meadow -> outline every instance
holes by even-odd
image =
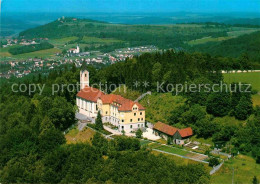
[[[243,73],[229,73],[223,74],[224,78],[224,81],[228,83],[237,82],[247,83],[252,85],[252,89],[255,90],[260,91],[260,80],[259,82],[260,76],[260,72],[247,72]]]
[[[80,131],[79,131],[76,126],[75,128],[71,129],[65,136],[67,144],[78,143],[84,142],[91,143],[91,140],[95,133],[95,131],[89,128],[85,128],[84,130]]]
[[[233,179],[233,183],[240,184],[251,184],[252,182],[253,176],[257,176],[259,181],[260,177],[260,164],[256,164],[255,160],[252,158],[248,156],[244,155],[239,155],[225,162],[221,169],[216,173],[212,175],[211,179],[211,183],[216,184],[227,184],[232,183],[232,177]]]
[[[70,37],[61,38],[57,39],[53,39],[49,40],[50,43],[54,45],[63,45],[71,41],[77,40],[79,38],[75,36],[72,36]]]
[[[153,93],[152,95],[148,95],[141,100],[140,102],[145,108],[146,106],[146,120],[152,123],[157,123],[155,122],[161,121],[165,123],[167,123],[168,120],[167,119],[171,114],[171,113],[174,109],[179,107],[183,105],[184,104],[186,100],[181,96],[174,96],[170,93]]]
[[[233,37],[219,37],[215,38],[211,37],[203,37],[205,38],[195,39],[197,40],[192,40],[188,42],[187,43],[192,46],[194,45],[203,44],[209,42],[216,42],[226,40],[231,38]]]
[[[259,82],[260,76],[260,72],[247,72],[245,73],[231,73],[223,74],[224,76],[224,81],[230,84],[230,83],[235,82],[241,82],[251,84],[252,88],[252,89],[257,91],[257,94],[255,94],[252,96],[253,106],[260,105],[260,93],[259,95],[260,89],[260,80]]]

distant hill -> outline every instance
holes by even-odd
[[[120,44],[120,47],[129,46],[151,45],[155,45],[161,48],[171,48],[180,47],[187,41],[204,37],[209,36],[217,37],[222,36],[226,36],[228,31],[233,31],[232,27],[224,25],[218,26],[211,25],[211,26],[201,24],[199,25],[194,24],[162,25],[134,25],[118,24],[114,24],[86,19],[65,18],[63,21],[63,19],[57,20],[48,24],[27,30],[20,33],[20,37],[29,38],[36,38],[43,37],[51,39],[55,39],[68,37],[75,36],[79,38],[77,42],[84,44],[84,36],[101,38],[104,39],[112,38],[115,39],[120,40],[126,44],[124,45]]]
[[[211,42],[195,46],[189,49],[192,51],[205,52],[215,55],[225,56],[232,57],[238,57],[242,55],[240,54],[246,53],[250,56],[249,57],[256,61],[260,63],[260,31],[259,31],[252,33],[243,35],[236,38],[234,38],[220,42]]]
[[[20,38],[49,38],[50,42],[55,44],[57,39],[70,40],[69,41],[58,46],[62,49],[64,45],[75,46],[72,44],[81,44],[82,47],[97,50],[104,52],[109,52],[118,48],[122,48],[134,46],[149,45],[154,45],[162,49],[167,49],[171,48],[191,51],[206,52],[215,55],[238,57],[243,53],[247,52],[249,56],[255,60],[259,61],[260,57],[259,51],[260,39],[260,32],[254,32],[260,29],[257,28],[251,28],[247,26],[237,26],[215,23],[204,23],[161,25],[139,25],[115,24],[87,19],[67,18],[61,18],[50,23],[34,28],[29,29],[20,33]],[[192,45],[186,44],[193,40],[200,40],[204,39],[200,44]]]
[[[237,19],[232,19],[225,21],[223,22],[227,24],[238,25],[253,25],[260,26],[260,18],[235,18]]]

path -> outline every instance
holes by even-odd
[[[225,162],[221,162],[219,165],[212,167],[214,168],[210,171],[210,175],[211,175],[218,171],[224,163]]]
[[[234,70],[228,71],[222,70],[221,73],[246,73],[250,72],[248,73],[253,72],[260,72],[260,70]]]
[[[210,153],[214,154],[221,155],[228,157],[228,159],[232,157],[232,155],[218,151],[218,150],[215,149],[210,152]]]
[[[135,100],[134,102],[137,102],[143,98],[147,95],[151,95],[151,91],[147,91],[149,92],[144,93]]]
[[[152,150],[167,154],[176,156],[181,157],[187,159],[193,160],[199,162],[205,163],[208,164],[209,162],[197,159],[193,158],[180,155],[168,152],[160,150],[154,148],[153,150],[152,148]]]

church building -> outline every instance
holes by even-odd
[[[108,122],[117,127],[120,132],[124,131],[124,132],[128,133],[145,127],[145,108],[139,103],[125,98],[119,95],[111,94],[106,94],[99,90],[90,86],[89,81],[89,73],[86,69],[82,69],[80,73],[80,84],[81,90],[77,94],[76,99],[76,103],[79,109],[79,113],[83,114],[88,117],[94,118],[94,120],[97,116],[98,111],[100,111],[102,117],[103,123]]]

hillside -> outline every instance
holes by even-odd
[[[239,31],[243,31],[251,28],[244,28],[242,27],[236,28],[232,26],[222,24],[213,25],[215,24],[193,24],[159,25],[136,25],[114,24],[86,19],[65,18],[63,19],[59,19],[51,23],[24,31],[20,33],[20,37],[25,38],[38,38],[42,37],[52,39],[57,39],[69,37],[77,37],[78,39],[69,43],[73,43],[75,42],[83,44],[88,44],[91,46],[110,45],[115,45],[115,47],[137,46],[144,45],[155,45],[161,48],[168,48],[185,47],[185,42],[192,40],[210,36],[213,37],[223,37],[227,36],[228,32]],[[85,40],[85,37],[94,39],[90,42]],[[111,39],[115,40],[107,43],[107,39]],[[102,42],[99,41],[103,38]],[[93,38],[99,38],[97,40]]]
[[[204,44],[200,44],[192,47],[190,50],[193,51],[207,52],[213,55],[218,55],[232,57],[239,57],[241,54],[246,53],[254,60],[260,62],[260,46],[259,48],[260,42],[260,31],[259,31],[252,33],[239,36],[237,38],[233,38],[219,42],[209,42]]]

